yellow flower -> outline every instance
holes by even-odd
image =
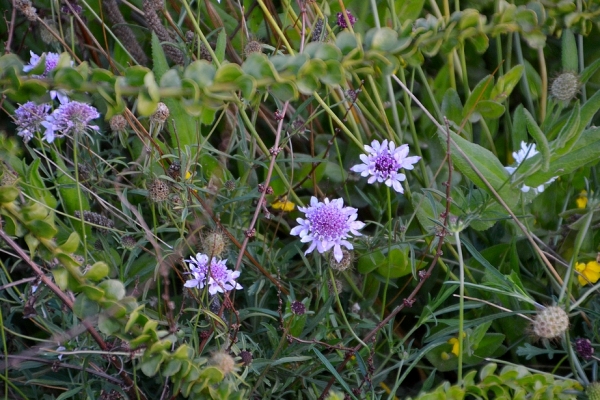
[[[448,340],[448,343],[452,345],[452,349],[451,353],[457,356],[458,356],[459,352],[459,342],[457,338],[452,338]]]
[[[283,198],[282,200],[278,200],[271,204],[271,208],[278,210],[282,210],[286,212],[289,212],[295,209],[295,205],[293,202],[287,201],[287,198]]]
[[[576,204],[578,208],[582,208],[582,209],[586,208],[588,200],[587,196],[587,192],[588,191],[582,190],[576,200]]]
[[[597,261],[593,260],[588,262],[587,264],[581,263],[576,263],[576,271],[580,273],[578,276],[578,281],[583,287],[589,283],[595,284],[600,278],[600,265]]]
[[[186,171],[185,178],[185,180],[187,180],[191,178],[192,174],[191,175],[190,171]]]

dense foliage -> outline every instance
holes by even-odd
[[[3,395],[7,398],[50,399],[289,398],[293,399],[466,398],[600,398],[595,347],[599,341],[600,237],[596,232],[600,199],[598,189],[600,70],[600,4],[596,1],[429,1],[391,0],[307,1],[238,0],[170,1],[0,0],[7,24],[0,27],[4,51],[0,64],[3,115],[0,119],[0,298]]]

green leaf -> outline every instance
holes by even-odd
[[[54,280],[58,286],[63,291],[67,289],[68,285],[68,280],[69,274],[68,272],[65,268],[59,267],[51,270]]]
[[[54,75],[54,83],[64,85],[71,89],[78,89],[83,85],[84,79],[80,73],[76,69],[69,67],[58,69]]]
[[[242,65],[242,70],[247,74],[259,80],[266,80],[277,81],[277,73],[273,66],[264,54],[260,53],[251,53],[247,58]]]
[[[498,79],[490,95],[490,99],[500,102],[506,99],[512,92],[516,86],[519,82],[523,74],[524,70],[524,66],[519,64],[515,66],[508,71]]]
[[[182,361],[177,359],[171,359],[166,365],[161,372],[164,376],[169,377],[175,374],[180,370],[182,363]]]
[[[126,84],[132,86],[136,87],[140,87],[144,86],[144,79],[146,75],[151,72],[148,68],[141,66],[137,65],[129,67],[125,70],[125,74]]]
[[[45,221],[41,220],[35,220],[26,224],[27,229],[28,229],[35,235],[39,238],[52,239],[58,232],[56,228],[49,223]]]
[[[39,171],[41,159],[36,158],[28,169],[27,172],[27,178],[29,185],[25,185],[24,191],[31,196],[39,200],[43,200],[47,206],[53,209],[57,208],[57,200],[46,187]]]
[[[59,246],[59,250],[63,251],[62,252],[70,254],[70,253],[74,253],[77,249],[79,245],[80,238],[77,232],[73,231],[65,242]]]
[[[199,88],[204,88],[212,85],[216,74],[216,68],[211,64],[204,60],[199,60],[192,63],[185,69],[184,74],[184,78],[190,79],[196,83]]]
[[[84,276],[86,278],[92,281],[96,282],[101,280],[109,274],[110,270],[109,266],[105,262],[99,261],[91,266],[87,271]]]
[[[219,63],[223,63],[225,56],[227,40],[227,33],[225,29],[221,29],[217,37],[217,41],[215,49],[215,53],[216,57],[219,62]]]
[[[344,55],[346,55],[353,51],[357,49],[358,45],[357,39],[356,39],[355,35],[347,31],[343,31],[337,35],[336,40],[336,45]]]
[[[497,102],[490,100],[483,100],[478,102],[474,110],[481,115],[484,119],[496,119],[503,115],[505,111],[505,107]]]
[[[105,293],[104,291],[94,286],[90,285],[81,285],[80,290],[91,300],[98,302],[104,299]]]
[[[162,354],[157,354],[147,359],[144,356],[140,369],[146,376],[151,377],[155,375],[158,371],[162,362],[164,361],[165,356]]]
[[[493,87],[493,78],[490,74],[481,80],[475,87],[465,103],[463,111],[463,118],[469,118],[471,122],[477,122],[481,116],[476,111],[476,104],[484,100],[489,100]]]
[[[579,102],[576,102],[567,121],[559,133],[557,137],[551,144],[553,156],[567,154],[579,138],[579,137],[583,130],[578,128],[584,128],[580,124],[580,111]]]
[[[335,378],[338,384],[342,386],[350,396],[354,399],[356,399],[346,381],[346,380],[341,377],[336,369],[326,357],[315,347],[311,348],[317,356],[321,362],[325,367]]]
[[[562,67],[563,71],[568,71],[575,72],[579,71],[578,62],[578,54],[575,36],[570,29],[564,29],[562,32],[561,44],[562,48],[561,58],[562,62]]]
[[[275,82],[270,86],[270,90],[274,97],[278,99],[283,102],[295,99],[298,95],[298,91],[295,85],[291,83],[285,82]]]
[[[338,61],[330,60],[325,62],[326,66],[326,73],[321,77],[321,81],[326,84],[331,85],[339,85],[343,84],[345,80],[344,71],[341,64]]]
[[[111,335],[119,331],[121,326],[118,321],[108,316],[104,313],[100,313],[98,320],[98,327],[101,332],[107,335]]]
[[[239,65],[232,63],[228,63],[222,65],[216,72],[214,79],[215,83],[232,83],[236,81],[239,77],[244,75],[244,74]]]
[[[125,295],[125,287],[121,281],[113,279],[109,279],[111,280],[106,280],[102,282],[98,285],[99,288],[105,291],[105,294],[108,299],[121,300]]]
[[[452,88],[445,91],[444,96],[442,100],[442,109],[441,107],[442,114],[448,118],[448,120],[454,122],[456,126],[460,126],[462,122],[463,108],[462,103],[458,94],[456,90]]]
[[[527,129],[529,133],[537,144],[537,149],[541,155],[542,163],[541,167],[542,171],[547,171],[549,167],[550,161],[550,148],[545,135],[542,131],[533,117],[527,109],[523,109]]]
[[[0,204],[6,204],[11,203],[16,200],[19,195],[19,189],[18,189],[14,186],[0,186]]]
[[[222,371],[215,367],[207,367],[201,370],[199,378],[202,378],[206,384],[216,384],[220,382],[224,379],[224,375]]]
[[[81,319],[83,319],[97,315],[99,311],[99,306],[96,302],[89,299],[84,293],[80,293],[76,298],[73,307],[73,313]]]
[[[386,255],[386,260],[378,267],[377,272],[384,277],[392,279],[398,278],[407,275],[411,273],[411,267],[409,263],[409,259],[408,252],[409,248],[405,246],[404,247],[394,246]]]
[[[154,74],[156,77],[157,81],[161,81],[162,77],[169,70],[168,62],[165,55],[159,39],[155,32],[152,30],[151,46],[152,50],[153,70]]]
[[[251,100],[256,92],[257,90],[257,86],[256,79],[253,77],[248,75],[244,75],[236,79],[235,84],[240,88],[243,97],[247,100]]]

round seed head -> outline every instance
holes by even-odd
[[[109,122],[111,130],[114,133],[120,132],[125,130],[127,126],[127,121],[124,116],[120,115],[116,115],[111,118]]]
[[[567,102],[575,98],[579,90],[580,84],[577,74],[567,71],[557,76],[554,80],[551,86],[551,95],[558,100]]]
[[[248,56],[253,53],[262,53],[262,47],[261,43],[255,40],[251,40],[253,41],[248,42],[245,47],[244,50],[245,55]]]
[[[217,352],[212,355],[211,360],[211,364],[213,365],[223,372],[224,375],[227,375],[235,370],[235,362],[233,358],[228,354],[224,352]]]
[[[121,245],[126,249],[131,250],[135,248],[137,244],[137,242],[132,235],[125,235],[121,237]]]
[[[156,203],[165,201],[168,199],[170,190],[169,185],[166,181],[157,178],[151,183],[148,189],[148,195],[151,201]]]
[[[343,253],[342,259],[338,262],[335,258],[333,253],[330,254],[329,261],[330,265],[334,270],[342,272],[352,267],[354,258],[354,252],[346,249],[342,249],[342,255]]]
[[[150,117],[150,121],[157,124],[161,125],[162,124],[166,121],[170,114],[170,112],[168,108],[165,103],[161,102],[159,102],[156,110]]]
[[[226,247],[226,239],[222,233],[216,230],[207,233],[204,237],[202,241],[202,252],[212,257],[217,257],[221,255],[224,251]]]
[[[253,359],[252,353],[248,351],[244,350],[242,351],[241,351],[239,355],[244,366],[247,366],[251,364]]]
[[[539,312],[534,320],[532,328],[534,334],[541,338],[552,339],[560,337],[569,327],[569,319],[567,314],[561,307],[555,306],[550,306]]]

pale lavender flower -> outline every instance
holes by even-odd
[[[226,260],[218,260],[215,256],[211,259],[210,263],[207,255],[200,253],[186,261],[190,263],[190,269],[193,277],[183,285],[190,288],[195,287],[201,289],[207,286],[209,294],[214,295],[218,292],[222,293],[235,289],[242,289],[242,286],[236,281],[241,272],[227,269],[226,264]]]
[[[384,182],[388,187],[392,187],[397,192],[404,193],[401,182],[406,179],[405,174],[397,172],[402,168],[409,170],[414,169],[414,164],[420,160],[420,156],[407,157],[409,150],[409,146],[405,144],[397,148],[394,142],[390,142],[386,139],[381,144],[378,140],[373,140],[370,146],[364,144],[364,148],[368,155],[360,154],[360,158],[363,164],[359,164],[351,168],[351,171],[360,173],[364,177],[371,175],[368,181],[369,184],[376,182]]]
[[[340,28],[344,29],[348,27],[346,20],[342,12],[338,12],[340,13],[337,13],[337,24]],[[354,16],[352,14],[349,10],[346,10],[347,18],[348,16],[348,21],[352,27],[353,27],[357,20],[358,19]]]
[[[39,131],[42,123],[48,115],[50,108],[49,104],[44,104],[38,105],[31,101],[29,101],[15,110],[15,122],[17,126],[17,135],[22,137],[25,143],[33,138],[34,134]]]
[[[512,176],[521,163],[526,160],[533,157],[539,153],[536,148],[536,143],[528,144],[522,140],[519,151],[512,153],[515,163],[515,167],[506,166],[504,167],[507,172]],[[536,195],[544,191],[546,186],[550,184],[555,181],[558,177],[552,177],[546,182],[536,187],[532,188],[527,185],[523,184],[520,190],[524,193],[528,193],[531,189],[535,195]]]
[[[47,77],[48,73],[56,67],[60,58],[60,54],[50,52],[41,54],[43,55],[45,54],[45,68],[44,72],[40,75],[35,75],[35,77]],[[30,51],[31,58],[29,64],[24,66],[23,69],[24,72],[28,72],[37,66],[42,56],[39,56],[32,51]]]
[[[310,203],[310,207],[298,207],[299,211],[305,213],[305,219],[300,218],[296,219],[299,224],[290,231],[291,235],[299,236],[302,243],[312,242],[305,254],[310,253],[316,248],[319,253],[323,253],[333,248],[335,261],[340,262],[343,257],[341,245],[349,249],[353,249],[353,245],[346,240],[352,235],[359,236],[362,234],[357,231],[365,226],[364,222],[357,221],[357,209],[350,207],[344,207],[342,198],[331,200],[325,198],[324,202],[320,202],[313,196]]]
[[[52,143],[54,139],[69,135],[81,134],[90,129],[98,131],[99,127],[95,125],[89,125],[90,121],[99,117],[100,115],[94,107],[84,103],[74,101],[62,104],[50,114],[42,124],[46,129],[44,134],[44,138],[48,143]]]

